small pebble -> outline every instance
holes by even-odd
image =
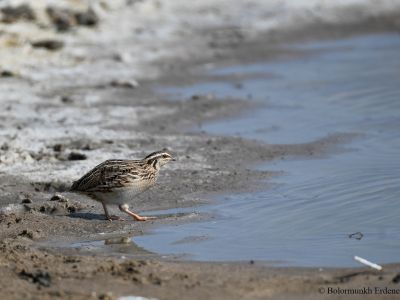
[[[76,22],[78,25],[87,26],[96,26],[99,21],[99,19],[97,15],[94,11],[93,9],[89,8],[87,11],[83,12],[76,12],[75,15]]]
[[[62,96],[61,98],[61,102],[66,103],[73,103],[74,101],[71,97],[67,96]]]
[[[3,143],[0,147],[0,150],[7,151],[9,150],[9,145],[7,143]]]
[[[28,20],[32,21],[36,19],[35,13],[34,12],[31,7],[26,4],[22,4],[18,6],[6,6],[2,8],[1,7],[2,16],[2,20],[0,21],[7,23],[11,23],[15,22],[19,20]]]
[[[68,156],[68,160],[74,161],[75,160],[86,160],[87,158],[88,157],[84,154],[76,152],[71,152]]]
[[[133,80],[114,80],[112,81],[111,81],[110,85],[114,87],[133,88],[137,88],[139,85],[137,81]]]
[[[50,201],[67,202],[68,202],[68,199],[63,196],[59,194],[56,194],[54,195],[50,198]]]
[[[392,280],[392,282],[397,284],[398,283],[400,282],[400,273],[398,273]]]
[[[64,145],[62,144],[55,144],[53,147],[53,151],[57,152],[61,152],[64,148]]]
[[[192,95],[191,99],[194,100],[198,100],[202,97],[201,96],[197,94],[193,94],[195,95]]]
[[[2,70],[0,73],[0,77],[14,77],[15,75],[12,71],[6,70]]]
[[[24,229],[19,235],[19,236],[26,237],[30,239],[37,239],[38,237],[38,233],[28,229]]]
[[[73,26],[75,21],[74,18],[73,13],[69,10],[50,6],[46,8],[46,10],[47,14],[51,21],[58,31],[63,32],[67,31]]]
[[[45,40],[42,40],[31,43],[34,48],[45,48],[45,49],[53,51],[61,49],[63,46],[64,48],[64,42],[58,40],[54,40],[49,39]]]

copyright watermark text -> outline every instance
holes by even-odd
[[[371,287],[349,288],[335,287],[329,286],[331,287],[320,287],[318,290],[320,294],[335,295],[371,295],[369,294],[378,295],[400,295],[400,288],[377,287]]]

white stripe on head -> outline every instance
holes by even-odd
[[[156,159],[169,157],[170,158],[172,157],[171,154],[164,150],[160,151],[158,151],[151,153],[144,158],[144,160],[148,160],[147,161]]]

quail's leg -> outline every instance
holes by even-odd
[[[126,204],[124,204],[119,206],[119,209],[124,212],[131,216],[137,221],[144,221],[153,219],[157,219],[154,217],[149,217],[141,216],[129,210],[129,206]]]
[[[105,203],[103,202],[101,202],[104,210],[106,219],[110,221],[115,220],[124,220],[124,219],[118,216],[113,215],[109,215],[108,210]]]

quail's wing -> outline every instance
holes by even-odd
[[[131,185],[137,183],[140,177],[139,173],[135,171],[140,163],[137,161],[113,160],[108,160],[97,166],[73,184],[71,190],[75,191],[90,192],[102,191],[104,192],[109,191],[115,188],[119,188]]]

